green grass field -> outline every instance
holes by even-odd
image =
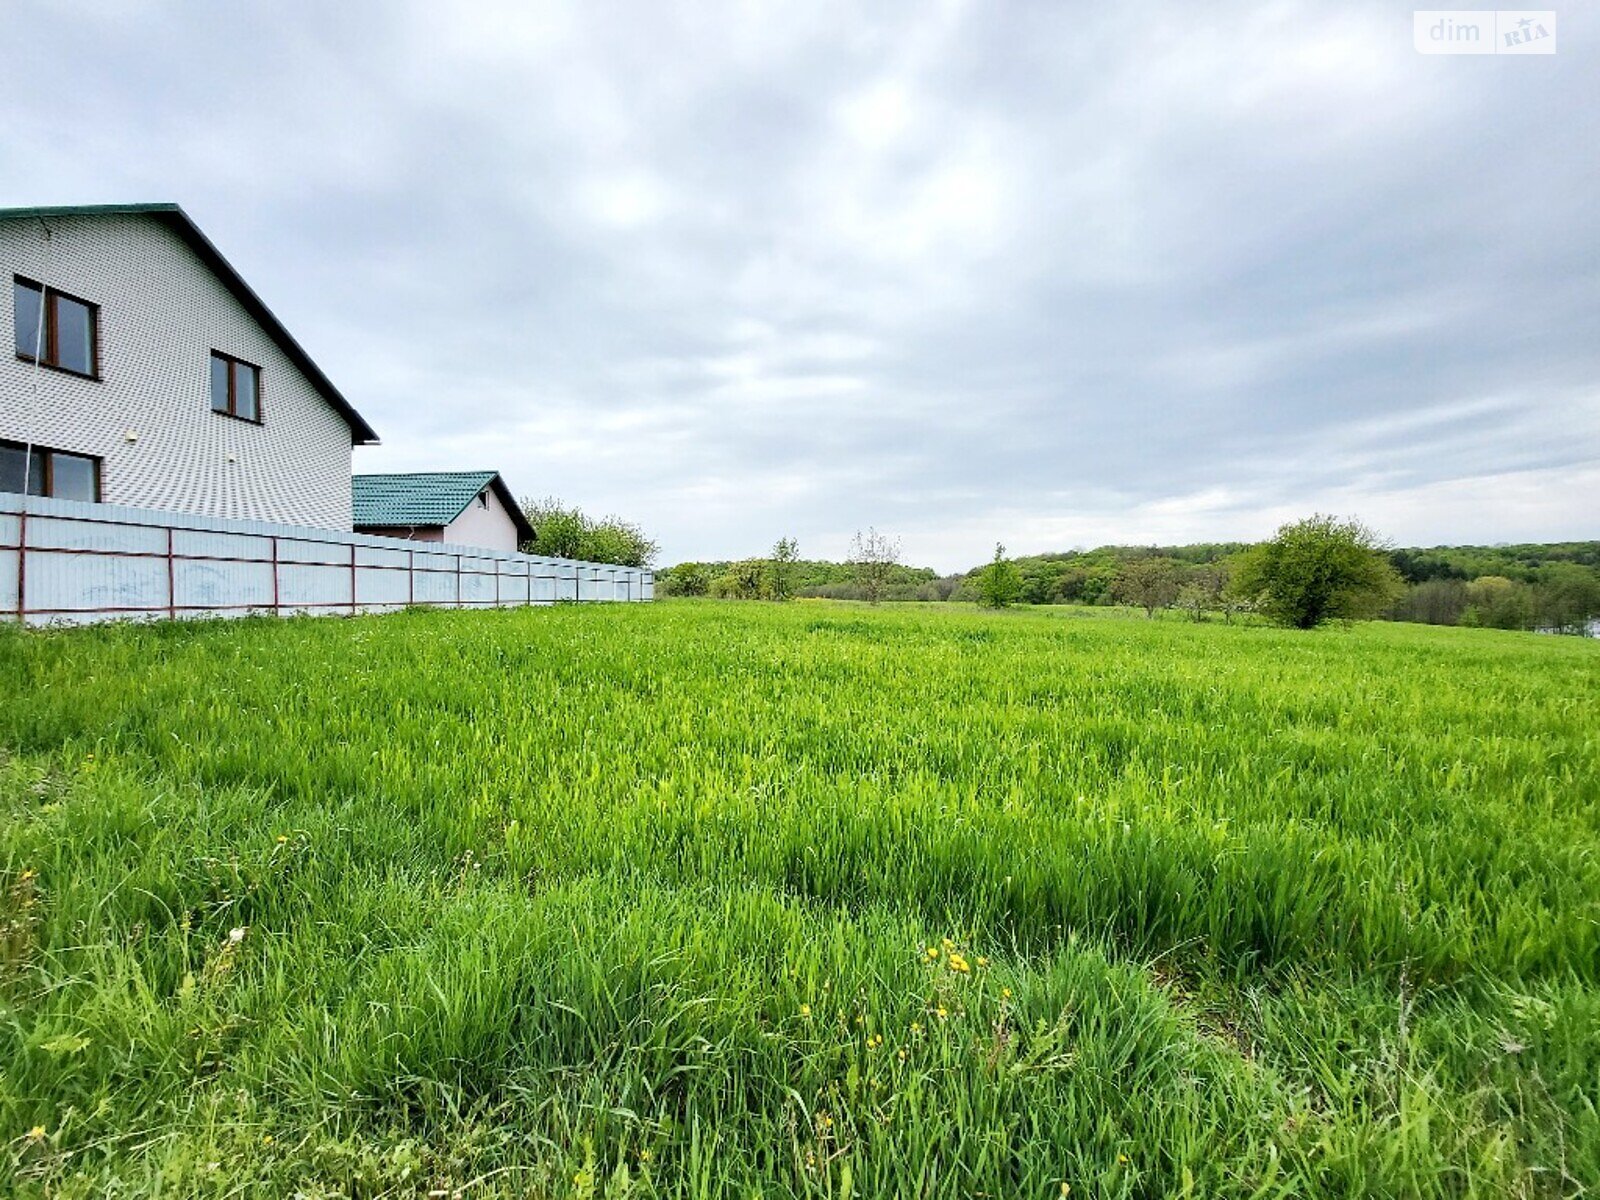
[[[1576,639],[1378,624],[1308,634],[1054,610],[993,615],[942,609],[669,603],[0,634],[0,1195],[340,1196],[1582,1196],[1600,1191],[1600,645]]]

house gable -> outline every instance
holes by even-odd
[[[172,203],[148,203],[144,204],[44,207],[0,209],[0,221],[37,221],[47,225],[66,220],[88,220],[99,217],[145,217],[171,230],[217,278],[329,405],[344,419],[351,429],[352,445],[378,445],[379,437],[325,375],[273,313],[179,205]]]
[[[0,438],[98,459],[103,502],[134,507],[333,529],[350,529],[351,446],[372,432],[336,392],[284,330],[232,272],[197,249],[198,231],[171,205],[154,210],[3,210],[0,220],[0,336],[10,337],[15,326],[13,279],[32,280],[98,306],[99,371],[94,379],[42,367],[15,355],[0,355]],[[213,412],[209,368],[215,351],[260,367],[260,422]]]

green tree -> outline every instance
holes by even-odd
[[[1485,575],[1475,579],[1466,585],[1466,608],[1462,615],[1462,623],[1474,626],[1504,629],[1527,629],[1533,625],[1533,590],[1525,583],[1496,575]]]
[[[1535,618],[1537,627],[1555,632],[1581,634],[1588,632],[1591,623],[1600,613],[1600,583],[1593,574],[1581,567],[1566,563],[1556,563],[1543,567],[1534,595]]]
[[[520,506],[535,532],[535,538],[521,547],[524,552],[554,557],[647,568],[658,553],[658,545],[635,524],[613,515],[594,521],[576,507],[568,507],[555,497],[547,497],[542,500],[523,499]]]
[[[1270,541],[1244,554],[1233,584],[1237,593],[1254,599],[1257,608],[1278,624],[1308,630],[1331,620],[1345,620],[1375,616],[1401,593],[1400,581],[1376,535],[1356,519],[1341,520],[1329,515],[1317,514],[1303,520],[1283,525]]]
[[[1225,611],[1225,597],[1229,580],[1229,572],[1221,563],[1209,563],[1189,568],[1181,580],[1176,597],[1176,604],[1190,614],[1191,619],[1197,622],[1204,621],[1206,611]]]
[[[1148,618],[1152,618],[1155,610],[1173,603],[1177,596],[1178,582],[1176,566],[1170,559],[1156,556],[1131,559],[1122,565],[1113,582],[1113,593],[1120,601],[1144,608]]]
[[[566,506],[556,497],[548,496],[541,500],[524,497],[521,503],[522,510],[535,532],[534,541],[523,544],[523,551],[551,557],[580,559],[589,522],[579,508]]]
[[[795,566],[798,560],[798,547],[795,538],[782,537],[774,544],[768,566],[769,582],[769,592],[772,599],[780,601],[791,598],[794,588]]]
[[[997,542],[993,559],[980,573],[977,588],[980,604],[997,609],[1006,607],[1017,601],[1022,582],[1016,564],[1006,558],[1004,545]]]

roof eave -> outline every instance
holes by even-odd
[[[493,488],[519,532],[519,542],[536,542],[536,532],[500,474],[496,472],[490,482],[490,487]]]

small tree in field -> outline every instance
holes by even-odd
[[[980,571],[977,587],[979,602],[984,606],[998,609],[1009,606],[1017,600],[1021,587],[1021,578],[1016,565],[1006,557],[1004,545],[997,543],[993,560]]]
[[[1281,526],[1273,539],[1242,556],[1233,585],[1238,593],[1255,599],[1256,608],[1278,624],[1308,630],[1331,620],[1345,620],[1374,616],[1401,593],[1401,583],[1375,533],[1355,519],[1341,521],[1333,516],[1320,514]]]
[[[798,554],[796,539],[783,537],[774,544],[769,562],[769,592],[772,599],[780,601],[790,598],[793,593],[793,582]]]
[[[1176,570],[1170,559],[1157,557],[1131,559],[1122,565],[1113,584],[1113,591],[1116,597],[1123,602],[1144,608],[1148,618],[1153,618],[1154,610],[1171,604],[1177,596],[1178,586]]]
[[[1183,579],[1177,593],[1176,602],[1196,622],[1204,621],[1206,611],[1223,610],[1225,596],[1229,579],[1227,570],[1219,564],[1211,563],[1197,566],[1191,569]]]
[[[898,541],[870,527],[865,534],[858,530],[854,536],[848,561],[854,567],[857,582],[865,599],[875,605],[880,602],[888,588],[895,567],[899,562],[901,547]]]

